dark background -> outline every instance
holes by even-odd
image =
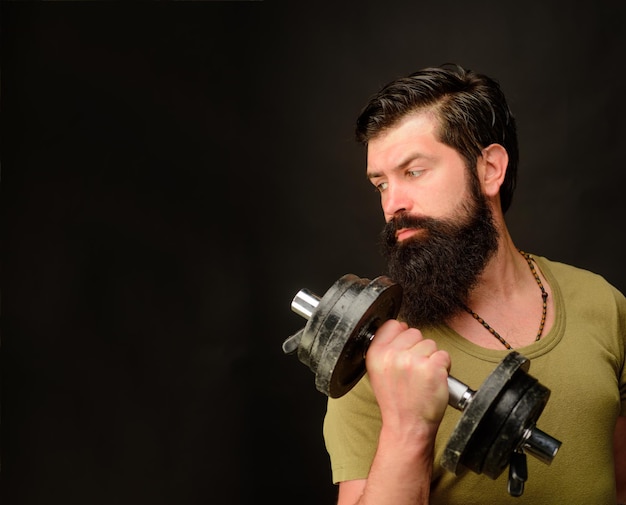
[[[623,74],[626,45],[624,2],[381,1],[337,2],[280,2],[266,1],[217,2],[1,2],[2,119],[2,504],[179,504],[334,503],[335,495],[321,433],[326,398],[314,388],[314,375],[293,356],[282,355],[281,342],[306,322],[290,310],[291,298],[304,286],[321,295],[345,272],[371,278],[384,272],[377,244],[382,218],[377,196],[365,180],[364,153],[353,140],[354,119],[369,96],[387,81],[422,67],[453,61],[498,78],[517,117],[522,154],[518,190],[507,218],[518,247],[597,271],[626,291],[624,260],[626,89]]]

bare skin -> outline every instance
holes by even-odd
[[[448,402],[447,374],[450,368],[449,354],[438,349],[433,341],[424,339],[420,331],[392,319],[380,327],[367,352],[366,367],[382,416],[382,426],[377,450],[368,478],[342,482],[339,486],[338,505],[372,504],[381,505],[425,505],[429,503],[435,437]],[[460,204],[470,197],[465,162],[456,151],[438,141],[436,135],[437,119],[430,112],[420,112],[408,116],[397,125],[370,141],[368,147],[368,178],[380,190],[382,210],[386,221],[402,211],[416,216],[447,218],[460,216]],[[508,232],[500,205],[499,191],[505,176],[508,159],[507,151],[497,143],[484,148],[476,165],[482,191],[488,199],[499,234],[498,250],[487,265],[469,299],[469,306],[491,324],[517,349],[531,344],[535,339],[542,312],[542,302],[536,281]],[[501,344],[488,333],[467,312],[450,319],[449,325],[466,339],[485,348],[502,349]],[[615,433],[615,454],[618,497],[626,502],[626,418],[620,418]],[[398,230],[398,241],[405,240],[422,230]],[[555,319],[550,305],[544,331],[548,332]],[[538,270],[546,290],[550,293],[550,286]]]

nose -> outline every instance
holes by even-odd
[[[395,215],[402,212],[410,212],[412,207],[412,202],[408,194],[401,186],[389,184],[386,190],[381,194],[381,203],[385,219],[388,221]]]

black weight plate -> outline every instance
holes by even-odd
[[[526,393],[537,381],[522,370],[517,370],[502,392],[494,401],[492,406],[483,417],[478,425],[461,458],[461,464],[476,473],[481,474],[489,452],[505,423],[525,423],[525,419],[514,419],[510,417],[511,412]],[[510,446],[502,445],[502,449],[510,453],[517,445],[518,440],[511,440]]]
[[[349,338],[349,333],[338,330],[338,326],[343,318],[343,314],[353,303],[367,284],[368,279],[355,278],[350,280],[347,287],[335,301],[335,303],[331,310],[327,312],[327,317],[315,328],[310,330],[315,332],[312,349],[313,355],[316,360],[313,370],[317,378],[321,372],[323,375],[327,364],[324,357],[326,355],[327,347],[339,344],[345,345]]]
[[[526,430],[533,427],[543,411],[550,395],[550,390],[536,382],[526,393],[511,412],[507,421],[503,426],[494,443],[492,444],[485,460],[484,473],[495,480],[509,464],[511,451],[517,449]]]
[[[371,338],[380,325],[389,319],[396,317],[400,309],[402,297],[402,288],[383,275],[371,281],[359,294],[350,307],[344,313],[336,328],[337,333],[344,335],[349,333],[349,337],[345,342],[335,341],[329,341],[321,360],[316,379],[318,389],[326,391],[333,398],[337,398],[345,394],[358,382],[365,372],[365,354]]]
[[[328,328],[333,329],[341,315],[335,308],[336,303],[342,298],[346,296],[346,292],[350,290],[355,290],[360,291],[361,287],[359,284],[360,279],[356,275],[350,274],[346,274],[336,281],[327,291],[321,299],[306,324],[299,344],[298,353],[298,357],[301,362],[306,365],[316,374],[317,369],[325,345],[330,335]],[[348,334],[344,337],[347,341]]]
[[[465,409],[450,437],[443,453],[441,463],[444,468],[456,474],[460,471],[460,463],[469,444],[483,418],[495,404],[496,399],[502,392],[518,369],[527,370],[529,366],[528,359],[513,350],[502,361],[498,366],[487,378],[481,386],[474,394],[471,400]]]

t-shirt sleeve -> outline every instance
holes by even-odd
[[[326,447],[330,457],[333,483],[338,483],[343,481],[367,478],[376,451],[381,425],[380,411],[366,374],[356,386],[340,398],[329,398],[324,423],[323,430]]]

